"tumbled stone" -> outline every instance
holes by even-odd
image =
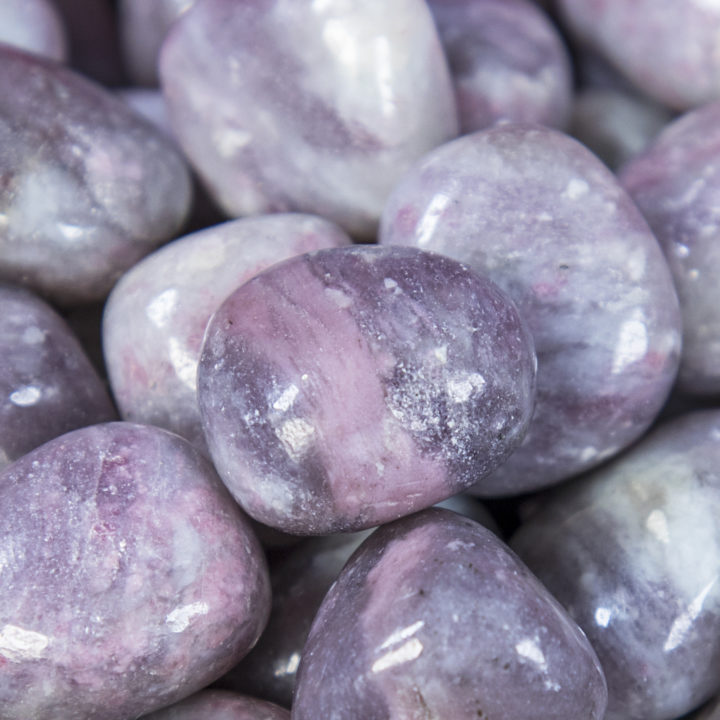
[[[493,284],[452,259],[410,248],[361,247],[322,250],[287,261],[251,279],[227,299],[208,325],[198,369],[198,399],[209,448],[218,471],[238,501],[257,520],[295,534],[321,534],[362,529],[408,514],[462,491],[503,462],[522,439],[532,412],[535,364],[531,338],[511,301]]]
[[[455,257],[493,279],[513,298],[533,333],[538,357],[537,401],[533,421],[522,446],[496,473],[477,484],[475,491],[482,495],[513,494],[550,485],[599,464],[637,439],[657,415],[673,383],[679,359],[681,333],[678,305],[667,263],[643,217],[608,169],[582,145],[558,132],[537,126],[505,124],[457,140],[433,151],[409,173],[393,192],[382,219],[381,243],[416,246]]]
[[[114,419],[115,413],[107,391],[80,344],[64,320],[49,306],[26,290],[0,284],[0,468],[45,442],[76,428]]]
[[[602,719],[608,694],[598,660],[584,635],[544,587],[497,537],[473,521],[449,512],[433,508],[378,529],[355,553],[326,597],[313,624],[300,666],[292,716],[294,720],[377,718],[450,718],[454,720],[551,718],[555,720]]]
[[[683,352],[680,366],[679,383],[683,390],[700,394],[720,392],[720,290],[717,279],[720,268],[720,215],[717,210],[720,193],[720,101],[687,114],[668,127],[647,151],[623,168],[620,179],[643,213],[660,241],[671,269],[680,300],[683,319]]]
[[[182,238],[162,248],[132,268],[117,284],[107,302],[103,326],[104,347],[108,371],[114,396],[124,419],[157,425],[180,434],[207,453],[197,402],[196,375],[202,340],[208,321],[228,295],[253,276],[281,260],[317,249],[350,244],[349,238],[335,225],[316,217],[298,214],[279,215],[244,219],[221,224]]]
[[[144,720],[290,720],[290,713],[284,709],[265,701],[220,690],[204,690],[189,698],[167,708],[145,716]]]
[[[108,92],[64,67],[4,46],[0,50],[0,175],[7,179],[0,187],[0,279],[26,284],[62,303],[103,299],[119,275],[179,229],[188,210],[191,198],[190,177],[184,162],[170,141]]]
[[[373,235],[386,197],[401,174],[426,151],[457,134],[456,110],[449,73],[430,13],[422,0],[395,0],[390,12],[385,0],[332,3],[313,0],[272,0],[260,3],[238,3],[233,0],[204,0],[178,19],[164,45],[160,63],[161,78],[175,132],[183,148],[222,208],[232,216],[297,210],[327,217],[357,236]]]
[[[126,423],[113,423],[76,430],[39,447],[0,473],[0,504],[4,510],[0,531],[0,672],[0,704],[3,720],[86,720],[93,717],[109,720],[130,720],[174,702],[206,686],[235,664],[257,639],[266,621],[270,601],[268,576],[263,553],[246,520],[209,465],[186,441],[164,430]]]
[[[520,529],[511,544],[584,630],[601,660],[609,686],[607,720],[672,720],[681,716],[720,690],[720,462],[720,412],[714,410],[689,414],[658,429],[619,459],[547,499]]]
[[[544,13],[528,0],[429,0],[428,4],[434,16],[454,81],[461,132],[466,133],[490,126],[499,120],[535,122],[554,127],[564,127],[569,118],[572,92],[572,83],[569,57],[558,32]]]
[[[54,6],[49,0],[3,0],[0,4],[0,42],[59,61],[65,60],[67,53],[67,42],[63,23]]]

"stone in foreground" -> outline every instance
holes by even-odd
[[[174,705],[146,716],[142,720],[290,720],[290,714],[287,710],[265,701],[221,690],[205,690]]]
[[[0,4],[0,42],[59,61],[65,61],[67,53],[67,41],[63,22],[51,0],[3,0]]]

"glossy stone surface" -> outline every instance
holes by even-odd
[[[355,235],[373,236],[386,197],[401,174],[422,154],[457,134],[456,110],[450,76],[430,13],[422,0],[394,0],[391,12],[384,0],[365,0],[361,3],[284,0],[239,3],[234,0],[204,0],[180,18],[167,38],[160,60],[161,78],[175,132],[187,154],[221,207],[232,216],[296,210],[318,214],[334,221]]]
[[[607,168],[583,146],[559,132],[534,126],[506,124],[453,141],[429,154],[397,185],[382,216],[381,243],[413,245],[454,257],[487,274],[512,296],[533,334],[538,357],[538,394],[533,422],[521,448],[498,471],[475,487],[480,495],[512,494],[550,485],[598,464],[640,437],[660,410],[675,376],[680,352],[680,316],[671,277],[660,248],[640,213]]]
[[[48,305],[26,290],[0,284],[0,468],[41,444],[71,430],[115,418],[115,413],[107,391],[80,344],[63,319]]]
[[[105,357],[113,393],[123,418],[164,427],[180,434],[207,453],[197,402],[196,375],[202,340],[208,321],[228,295],[253,276],[275,263],[293,256],[326,247],[348,245],[351,241],[338,227],[320,218],[298,214],[279,215],[244,219],[221,224],[182,238],[162,248],[132,268],[116,285],[106,305],[103,327]]]
[[[535,122],[554,127],[564,127],[569,118],[572,90],[570,61],[561,37],[546,15],[528,0],[430,0],[428,4],[434,16],[454,80],[461,132],[466,133],[487,127],[502,119],[517,121]]]
[[[720,442],[720,411],[714,410],[689,414],[659,428],[619,459],[547,499],[542,508],[523,525],[511,544],[585,631],[603,665],[609,686],[608,720],[671,720],[694,708],[720,689]]]
[[[378,529],[353,556],[324,600],[313,625],[300,666],[292,720],[384,718],[476,720],[482,718],[518,720],[535,717],[557,720],[602,719],[608,693],[599,663],[586,638],[542,585],[494,535],[472,521],[449,512],[433,508]]]
[[[190,177],[183,160],[168,140],[107,91],[63,67],[5,47],[0,47],[0,175],[7,179],[0,188],[0,279],[26,284],[64,304],[102,299],[122,272],[180,229],[191,200]]]
[[[0,42],[60,61],[65,60],[67,55],[67,42],[62,21],[55,8],[50,0],[3,0],[0,4]]]
[[[284,262],[253,278],[227,299],[208,325],[198,370],[198,395],[203,425],[215,466],[237,500],[256,520],[295,534],[323,534],[363,529],[408,514],[462,491],[503,462],[523,438],[533,407],[535,363],[531,337],[510,300],[493,284],[452,259],[410,248],[361,247],[323,250]]]
[[[720,394],[720,291],[717,280],[720,269],[720,214],[717,209],[720,196],[720,101],[687,114],[668,127],[648,150],[623,168],[620,179],[642,211],[660,241],[673,274],[683,314],[683,350],[679,379],[681,389],[695,393]]]
[[[221,690],[204,690],[189,698],[167,708],[145,716],[144,720],[290,720],[290,713],[286,710],[270,703],[253,698]]]
[[[93,716],[111,720],[128,720],[172,703],[206,686],[237,662],[257,639],[265,623],[270,600],[268,576],[263,553],[246,520],[207,462],[180,437],[155,428],[124,423],[111,423],[78,430],[51,441],[9,466],[0,476],[0,502],[2,506],[0,584],[0,704],[3,720],[85,720]]]

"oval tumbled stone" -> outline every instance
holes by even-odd
[[[363,247],[325,249],[286,261],[251,279],[227,299],[208,325],[198,371],[198,398],[208,445],[218,471],[239,503],[257,520],[295,534],[321,534],[362,529],[408,514],[464,490],[501,463],[522,439],[532,411],[535,367],[531,338],[511,301],[493,284],[452,259],[410,248]]]
[[[142,720],[290,720],[290,714],[287,710],[269,702],[246,696],[222,690],[204,690],[174,705],[147,716]]]

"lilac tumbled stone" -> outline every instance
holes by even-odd
[[[190,177],[184,161],[170,141],[105,90],[62,66],[0,45],[0,176],[8,179],[0,185],[0,279],[26,284],[64,304],[103,299],[119,275],[179,229],[189,208],[191,196]]]
[[[113,423],[76,430],[39,447],[0,473],[0,504],[4,510],[0,530],[0,675],[0,704],[3,720],[85,720],[94,716],[106,720],[129,720],[179,700],[209,684],[237,662],[257,639],[265,623],[269,606],[269,583],[263,553],[246,520],[209,465],[185,440],[163,430],[126,423]]]
[[[497,537],[475,522],[449,512],[433,508],[378,529],[354,554],[327,595],[313,624],[300,666],[292,713],[293,720],[380,718],[428,718],[525,720],[532,717],[556,720],[602,720],[608,692],[597,657],[583,634],[551,595]]]
[[[681,334],[678,303],[664,255],[643,217],[611,173],[591,152],[567,136],[547,128],[509,123],[459,139],[433,151],[410,172],[393,192],[383,216],[380,241],[386,245],[413,245],[452,256],[494,279],[514,300],[534,335],[538,361],[538,395],[533,421],[524,442],[503,467],[475,487],[481,495],[512,494],[553,484],[598,464],[640,437],[660,410],[674,379],[679,359]]]
[[[178,433],[206,452],[206,448],[197,401],[196,375],[202,340],[208,321],[228,295],[253,276],[277,262],[313,250],[350,244],[349,238],[335,225],[316,217],[298,214],[280,214],[227,222],[184,237],[162,248],[132,268],[117,284],[107,302],[103,325],[103,341],[107,368],[114,396],[124,419],[157,425]]]
[[[609,687],[607,720],[675,720],[720,690],[720,461],[720,410],[695,412],[676,419],[646,437],[624,456],[557,494],[550,494],[514,537],[512,545],[585,631],[603,664]]]
[[[0,5],[0,42],[59,61],[65,60],[67,53],[67,41],[62,20],[51,0],[1,0]]]
[[[293,210],[314,213],[331,219],[355,235],[373,235],[386,198],[397,179],[420,155],[457,134],[456,110],[449,73],[430,13],[423,0],[395,0],[390,10],[385,0],[364,0],[360,3],[287,0],[240,2],[233,0],[202,0],[176,22],[164,45],[160,63],[162,82],[176,136],[221,207],[232,216]]]
[[[266,701],[221,690],[203,690],[195,695],[169,707],[146,716],[141,720],[290,720],[290,713],[286,710]]]
[[[0,284],[0,468],[41,444],[71,430],[115,418],[115,412],[104,385],[78,341],[64,320],[49,306],[26,290]]]
[[[495,285],[452,259],[414,249],[365,246],[323,250],[287,261],[253,278],[227,299],[208,325],[198,371],[198,394],[204,429],[217,470],[239,502],[257,520],[295,534],[321,534],[366,528],[421,509],[465,489],[502,462],[523,437],[532,411],[535,365],[532,340],[514,306]]]

